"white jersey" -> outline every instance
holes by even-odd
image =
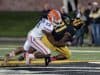
[[[40,38],[44,35],[43,30],[47,31],[45,32],[50,32],[50,34],[53,30],[53,26],[50,22],[49,20],[43,18],[43,19],[39,21],[39,22],[29,33],[31,36]]]

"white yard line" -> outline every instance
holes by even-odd
[[[95,52],[96,53],[100,53],[100,51],[98,50],[85,50],[81,49],[83,50],[70,50],[73,52],[82,52],[80,53],[84,52],[91,53]],[[0,48],[0,50],[4,50],[15,49],[14,47],[10,48]]]
[[[15,73],[13,72],[18,73],[22,73],[26,74],[30,73],[28,74],[34,73],[32,74],[37,73],[50,73],[57,72],[57,73],[61,72],[59,73],[64,72],[100,72],[100,67],[32,67],[35,68],[38,69],[36,68],[43,69],[43,68],[50,69],[56,69],[58,70],[45,71],[38,71],[40,70],[34,71],[34,68],[33,70],[33,71],[21,70],[15,71],[17,70],[8,70],[12,68],[12,67],[7,68],[9,69],[0,69],[0,73],[4,73],[8,72]],[[30,68],[28,67],[27,67],[26,68]],[[15,66],[14,68],[16,68]],[[22,67],[24,68],[26,67]],[[20,68],[21,68],[21,67],[20,66]],[[65,70],[62,70],[63,69]],[[70,70],[71,69],[73,70]]]
[[[26,69],[29,68],[42,69],[93,69],[100,70],[100,67],[99,67],[6,67],[2,69],[10,69],[17,68],[15,69],[20,68],[20,69],[23,68],[25,69],[26,68]]]
[[[39,74],[44,73],[46,72],[47,73],[52,73],[56,72],[56,73],[69,72],[95,72],[100,73],[100,70],[56,70],[52,71],[36,71],[32,73],[38,73],[36,74],[41,73]]]
[[[100,62],[89,62],[87,63],[96,64],[100,64]]]
[[[94,50],[95,51],[91,50],[93,51],[89,50],[70,50],[73,52],[83,52],[92,53],[96,52],[94,53],[99,53],[100,51]]]
[[[0,48],[0,50],[4,49],[3,50],[15,49],[14,47],[10,47],[6,48]]]

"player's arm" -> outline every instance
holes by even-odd
[[[65,42],[65,41],[70,39],[71,35],[69,32],[65,32],[64,35],[64,37],[59,41],[61,42]]]
[[[65,45],[71,45],[70,38],[71,40],[71,34],[69,32],[65,32],[64,36],[59,42],[64,44]]]
[[[60,47],[65,46],[65,43],[60,41],[55,41],[54,37],[53,37],[52,33],[49,33],[45,31],[43,31],[46,35],[48,40],[55,46],[59,46]]]

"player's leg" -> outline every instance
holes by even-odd
[[[22,60],[26,59],[26,55],[27,53],[32,54],[36,51],[36,50],[31,47],[30,48],[26,53],[26,51],[21,54],[18,58],[19,61],[24,61]]]
[[[4,60],[4,64],[6,65],[9,59],[10,58],[11,58],[23,52],[24,52],[24,48],[23,47],[19,47],[9,53],[5,55]]]
[[[55,56],[54,56],[50,59],[54,60],[58,60],[69,59],[71,55],[71,54],[70,50],[66,47],[56,47],[51,44],[48,40],[46,36],[45,35],[42,39],[42,41],[49,49],[54,51],[55,49],[58,53],[59,51],[59,54]]]
[[[26,52],[25,55],[26,64],[28,65],[31,64],[31,60],[33,59],[34,61],[35,57],[33,53],[30,53]]]
[[[23,52],[24,52],[24,48],[23,47],[19,47],[9,53],[5,55],[8,57],[12,57],[17,55]]]
[[[42,41],[51,51],[56,51],[56,47],[54,46],[52,46],[54,45],[50,43],[46,36],[43,36]],[[57,60],[56,57],[56,55],[55,55],[51,57],[51,60],[54,60],[52,61]]]
[[[25,50],[28,51],[30,47],[30,44],[28,40],[27,40],[24,45],[23,47],[19,47],[14,50],[11,52],[5,55],[4,60],[4,64],[6,65],[9,59],[10,58],[11,58],[21,53],[25,52]]]
[[[55,48],[47,38],[46,36],[43,36],[42,41],[50,50],[55,50]]]
[[[38,51],[44,54],[45,60],[45,66],[47,66],[51,60],[50,58],[51,52],[48,47],[45,46],[40,39],[35,38],[31,36],[30,38],[31,46],[37,50]]]
[[[29,50],[30,46],[30,44],[28,40],[27,40],[24,45],[23,47],[19,47],[14,50],[13,50],[9,53],[5,55],[8,57],[12,57],[24,52]]]
[[[71,56],[71,51],[67,48],[69,47],[59,47],[61,48],[56,48],[56,50],[61,54],[55,57],[58,59],[69,59]]]

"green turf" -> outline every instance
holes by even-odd
[[[100,50],[99,52],[100,47],[68,47],[70,48],[72,52],[72,56],[71,56],[70,60],[94,60],[92,61],[96,60],[100,60]],[[15,49],[12,48],[15,48],[19,46],[20,45],[0,45],[0,56],[3,56],[7,53]],[[57,52],[53,52],[53,55],[57,54]],[[87,52],[88,51],[90,52]],[[94,52],[91,52],[92,51]]]
[[[34,27],[38,20],[41,14],[39,13],[41,12],[0,12],[0,36],[15,37],[22,37],[27,35],[28,31]]]
[[[98,53],[93,52],[95,53],[79,53],[73,52],[72,55],[71,59],[74,60],[100,60],[100,52]]]

